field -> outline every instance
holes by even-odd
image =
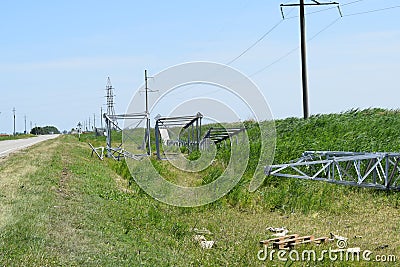
[[[95,157],[90,157],[89,141],[96,145],[104,145],[104,138],[99,139],[88,135],[82,136],[80,142],[76,136],[66,135],[35,146],[11,156],[0,163],[0,266],[272,266],[376,266],[378,262],[373,262],[375,255],[400,257],[400,193],[335,185],[319,182],[267,177],[262,187],[252,194],[247,191],[248,185],[254,171],[259,145],[255,137],[258,127],[252,122],[246,122],[251,142],[251,154],[250,163],[242,180],[229,194],[209,205],[193,208],[180,208],[163,204],[153,199],[138,187],[130,175],[124,162],[118,162],[107,159],[101,161]],[[293,118],[276,121],[277,137],[275,163],[282,163],[296,158],[305,150],[382,151],[400,151],[400,112],[377,109],[353,110],[345,113],[313,116],[308,120]],[[371,261],[348,262],[337,260],[333,264],[332,260],[297,262],[273,260],[260,261],[256,256],[261,248],[259,242],[272,236],[265,228],[270,227],[286,227],[293,233],[304,235],[327,236],[332,233],[348,237],[348,246],[372,251]],[[208,183],[217,177],[224,165],[226,151],[221,148],[214,167],[195,178]],[[211,233],[204,236],[217,243],[210,249],[204,249],[195,241],[193,228],[208,229]],[[184,182],[190,179],[182,174],[176,175],[168,163],[152,161],[176,183]],[[299,250],[314,249],[318,252],[331,247],[336,249],[334,242],[319,246],[312,245],[300,246]],[[395,266],[396,262],[379,263],[383,266]]]
[[[26,138],[35,137],[35,135],[29,134],[19,134],[15,136],[11,135],[1,135],[0,137],[0,141],[7,140],[21,139]]]

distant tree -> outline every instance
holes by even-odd
[[[30,133],[35,135],[52,134],[60,134],[60,131],[54,126],[47,126],[43,127],[36,127],[32,128],[32,129]]]

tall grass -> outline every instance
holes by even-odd
[[[349,237],[349,245],[371,250],[376,254],[392,254],[399,255],[400,243],[398,239],[400,198],[398,193],[335,185],[326,183],[273,177],[266,177],[264,184],[255,193],[248,193],[247,188],[257,159],[250,154],[250,161],[242,180],[229,194],[211,204],[194,208],[185,208],[170,206],[154,200],[138,187],[131,176],[124,161],[105,160],[100,162],[96,157],[90,158],[89,147],[75,138],[66,135],[28,149],[26,153],[17,154],[0,166],[0,211],[2,215],[0,222],[0,266],[11,266],[247,266],[273,265],[278,266],[332,266],[333,262],[261,262],[256,258],[260,240],[268,238],[267,226],[286,226],[291,232],[306,235],[324,236],[332,232]],[[398,125],[400,112],[377,109],[361,110],[353,110],[340,114],[318,115],[306,120],[291,118],[277,121],[277,149],[275,163],[286,162],[299,156],[304,150],[317,149],[367,151],[399,151]],[[228,146],[220,146],[216,162],[197,176],[201,185],[215,180],[224,169]],[[193,239],[194,233],[193,228],[206,228],[212,232],[206,239],[216,241],[215,246],[210,250],[203,249]],[[154,165],[170,179],[175,179],[178,174],[169,163],[152,158]],[[246,122],[253,153],[259,151],[256,122]],[[375,266],[373,262],[335,262],[335,266]],[[80,141],[89,141],[95,145],[105,145],[105,139],[86,135]],[[313,248],[319,250],[335,245],[331,243]],[[385,249],[378,248],[385,244],[389,247]],[[355,239],[354,234],[364,237]]]
[[[276,121],[277,139],[274,163],[279,164],[298,158],[306,150],[355,151],[400,151],[400,112],[396,110],[372,109],[361,110],[356,109],[338,114],[322,114],[314,115],[306,120],[299,118],[289,118]],[[334,213],[349,206],[348,196],[373,195],[390,199],[393,205],[398,206],[400,199],[399,194],[379,192],[373,189],[363,189],[329,184],[321,182],[307,181],[273,177],[266,177],[263,186],[254,194],[247,192],[248,186],[258,162],[261,144],[259,138],[260,129],[258,123],[251,121],[244,122],[250,143],[249,161],[242,180],[222,199],[216,205],[225,203],[246,210],[261,210],[278,211],[283,213],[300,212],[307,214],[311,212],[322,211]],[[199,185],[209,183],[218,178],[228,164],[230,156],[229,140],[226,145],[219,145],[216,157],[216,163],[200,173]],[[174,171],[174,167],[167,162],[160,162],[153,159],[153,165],[167,179],[176,180],[176,176],[192,175]],[[110,166],[121,175],[126,178],[131,186],[136,186],[125,163],[121,162],[109,161]],[[194,154],[193,159],[199,156]]]

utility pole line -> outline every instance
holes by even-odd
[[[103,110],[101,106],[101,118],[100,116],[101,120],[100,119],[101,123],[101,128],[103,128],[103,118],[104,120],[103,115]]]
[[[301,46],[301,50],[302,72],[302,91],[303,109],[303,113],[304,119],[307,119],[309,116],[308,89],[307,75],[306,50],[306,40],[305,17],[305,6],[310,6],[333,5],[340,5],[336,2],[332,2],[322,3],[316,0],[312,0],[313,3],[309,3],[305,4],[304,0],[300,0],[300,4],[281,4],[281,11],[283,16],[283,7],[287,7],[289,6],[294,7],[298,6],[300,10],[300,28],[301,36],[300,40]]]
[[[78,122],[77,127],[78,135],[78,139],[80,142],[80,137],[82,130],[81,128],[82,126],[81,122]]]
[[[146,120],[146,129],[145,142],[147,143],[148,149],[148,153],[149,155],[150,145],[150,130],[149,132],[150,126],[150,122],[148,104],[148,81],[147,70],[145,70],[145,110],[146,108],[145,112],[147,117]]]
[[[15,115],[16,111],[15,106],[12,111],[13,111],[13,134],[15,137],[16,133],[16,128],[15,124],[16,120],[16,113]]]
[[[147,152],[149,156],[151,152],[150,133],[150,117],[148,99],[148,93],[151,92],[155,92],[158,90],[153,90],[149,89],[148,84],[148,78],[154,78],[147,75],[147,70],[144,71],[145,77],[145,108],[146,108],[145,112],[147,117],[146,124],[146,130],[144,144],[145,146],[147,142]]]
[[[145,102],[146,100],[145,104],[146,114],[148,114],[148,81],[147,70],[145,70]]]
[[[300,0],[300,17],[301,39],[301,50],[302,72],[302,77],[303,99],[303,113],[304,119],[307,119],[309,116],[308,92],[307,70],[306,59],[306,38],[305,27],[304,4],[304,0]]]
[[[148,79],[153,77],[149,77],[147,74],[147,70],[144,71],[145,77],[145,112],[147,117],[146,121],[146,125],[145,142],[147,145],[147,152],[149,156],[151,152],[150,133],[150,116],[149,112],[148,95],[149,92],[155,92],[154,90],[150,90],[148,87]]]

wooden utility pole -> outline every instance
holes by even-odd
[[[13,136],[17,135],[16,134],[16,113],[15,115],[16,111],[15,106],[12,111],[13,111]]]
[[[101,128],[103,128],[103,111],[101,106],[100,115]]]
[[[148,90],[149,92],[148,85],[148,81],[147,70],[145,70],[145,106],[146,110],[145,110],[147,118],[146,119],[146,129],[145,140],[147,147],[147,153],[149,156],[151,152],[150,151],[150,119],[149,115],[148,98]]]
[[[302,72],[302,79],[303,101],[303,113],[304,119],[307,119],[309,116],[308,92],[307,70],[306,59],[307,61],[306,52],[306,40],[305,27],[304,4],[304,0],[300,0],[300,20],[301,42],[301,50]]]
[[[305,6],[328,5],[339,5],[339,3],[335,2],[322,3],[315,0],[312,0],[313,3],[309,3],[305,4],[304,0],[300,0],[300,4],[280,4],[281,8],[291,6],[298,6],[300,11],[300,38],[302,69],[302,91],[303,109],[303,113],[304,119],[307,119],[309,116],[308,89],[307,74],[306,40],[305,17]]]

